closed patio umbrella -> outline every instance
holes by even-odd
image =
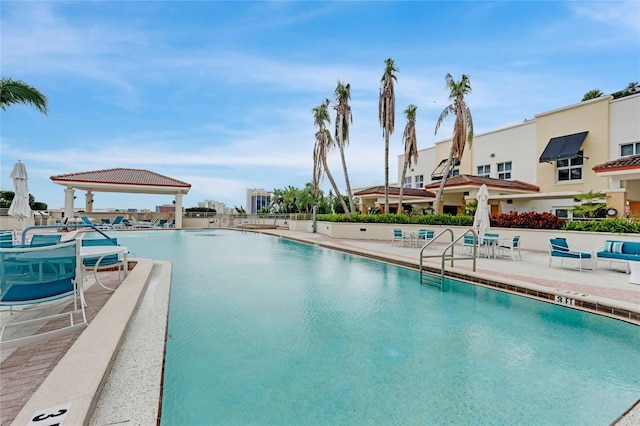
[[[23,221],[23,229],[25,226],[25,219],[31,217],[31,209],[29,205],[29,192],[27,180],[27,172],[25,166],[19,160],[15,165],[10,175],[13,181],[15,195],[10,206],[8,213],[10,216],[15,217]]]
[[[488,201],[489,197],[487,185],[483,184],[480,188],[476,197],[477,199],[477,208],[474,217],[473,227],[478,235],[478,239],[482,241],[485,233],[489,230],[490,226],[489,209]]]

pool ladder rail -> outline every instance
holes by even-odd
[[[449,261],[452,268],[455,260],[473,260],[473,271],[476,272],[476,265],[478,240],[477,235],[474,229],[469,229],[456,238],[452,229],[447,228],[436,235],[423,246],[420,251],[419,267],[420,275],[420,283],[437,287],[444,291],[445,271],[445,262]],[[473,235],[473,250],[472,257],[464,256],[460,256],[456,257],[455,250],[458,242],[469,234]],[[441,237],[444,239],[446,235],[450,236],[450,243],[445,247],[441,253],[437,254],[425,255],[425,250]],[[438,256],[441,260],[440,274],[437,275],[425,270],[423,260],[427,258],[438,258]]]

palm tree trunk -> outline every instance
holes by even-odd
[[[385,208],[384,213],[387,214],[389,213],[389,132],[385,129]]]
[[[345,212],[347,219],[351,220],[351,213],[348,208],[343,198],[340,193],[327,165],[326,158],[323,158],[323,164],[327,178],[328,178]]]
[[[403,198],[404,182],[408,165],[407,156],[405,152],[405,157],[404,161],[400,184],[399,194],[398,207],[398,214],[402,214],[403,212],[403,208],[402,204]]]
[[[443,193],[447,177],[450,171],[453,160],[453,153],[454,147],[453,144],[444,170],[442,179],[438,190],[436,195],[436,199],[434,205],[434,210],[436,214],[440,214],[440,203]]]
[[[340,145],[340,151],[343,169],[345,180],[347,195],[349,199],[350,207],[350,212],[355,214],[355,207],[349,179],[347,169],[346,161],[342,142]]]

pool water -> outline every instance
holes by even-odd
[[[610,424],[640,397],[640,328],[631,324],[464,283],[448,282],[446,291],[419,284],[419,274],[412,270],[265,235],[216,230],[117,233],[118,241],[128,246],[133,256],[172,260],[174,267],[171,293],[161,425],[256,424],[298,425],[413,424]]]

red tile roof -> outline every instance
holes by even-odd
[[[190,188],[191,184],[176,179],[143,169],[112,168],[114,169],[109,169],[51,176],[50,179],[56,183],[71,182],[81,182],[107,184],[137,185],[146,186],[154,186],[173,187]]]
[[[640,154],[636,155],[628,156],[624,157],[597,165],[592,168],[596,173],[608,171],[621,170],[640,169]]]
[[[517,180],[508,180],[462,174],[446,179],[445,188],[449,188],[459,186],[480,186],[485,183],[487,187],[500,188],[537,192],[539,191],[539,187],[529,183]],[[440,182],[436,181],[425,185],[425,189],[432,189],[440,187]]]
[[[404,188],[403,192],[403,196],[413,197],[435,198],[435,193],[422,189],[408,188]],[[385,186],[376,186],[354,192],[353,195],[357,196],[377,194],[381,194],[384,195],[385,191]],[[399,196],[400,187],[395,187],[389,186],[389,195]]]

